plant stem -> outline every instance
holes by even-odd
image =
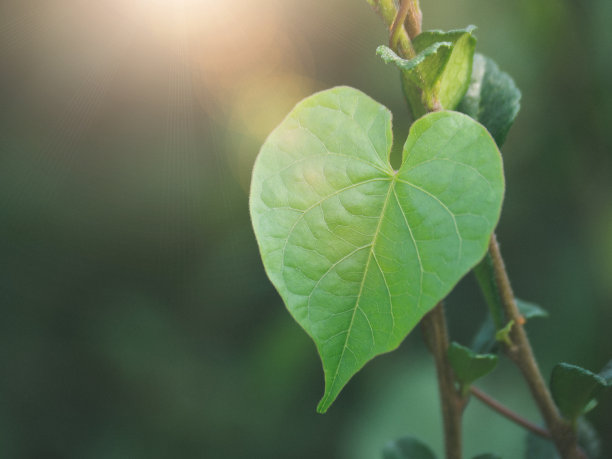
[[[461,422],[466,400],[455,387],[455,379],[447,354],[449,343],[446,321],[442,301],[434,309],[425,315],[421,322],[421,326],[426,344],[433,355],[436,367],[443,419],[446,459],[461,459],[462,453]]]
[[[530,343],[523,327],[520,314],[518,310],[505,266],[495,234],[491,238],[489,249],[493,264],[496,279],[506,318],[514,321],[510,334],[511,345],[505,345],[506,353],[519,369],[523,375],[528,385],[532,395],[542,415],[557,448],[562,457],[568,459],[577,459],[583,457],[577,447],[576,433],[571,425],[561,417],[552,398],[536,362]]]
[[[409,23],[409,13],[410,13],[413,0],[402,0],[399,10],[397,11],[393,20],[389,26],[389,44],[392,49],[397,51],[402,57],[406,57],[411,59],[415,57],[416,53],[412,44],[411,38],[406,31],[404,25],[408,20]]]
[[[390,33],[389,44],[392,49],[397,49],[400,36],[400,31],[403,31],[405,34],[404,23],[408,15],[409,11],[409,7],[411,3],[411,0],[404,0],[401,4],[399,9],[390,27]],[[410,53],[410,57],[414,57],[414,50],[412,49]]]
[[[454,375],[447,354],[449,342],[445,316],[442,301],[434,309],[424,316],[421,323],[426,343],[434,358],[438,380],[444,428],[444,435],[446,459],[462,459],[462,414],[466,404],[466,400],[456,388]],[[401,0],[400,9],[395,14],[391,23],[389,12],[396,8],[391,0],[380,0],[378,4],[383,10],[388,12],[386,17],[383,13],[383,18],[389,26],[390,32],[390,46],[403,58],[414,58],[416,54],[411,39],[420,33],[422,17],[418,0]],[[406,32],[405,25],[410,32]]]
[[[414,39],[418,35],[421,33],[422,25],[422,13],[420,9],[419,0],[408,0],[407,2],[409,11],[404,23],[410,39]]]
[[[551,435],[549,431],[529,421],[511,410],[481,390],[473,386],[470,386],[470,392],[481,401],[505,417],[535,434],[545,438],[551,438]]]

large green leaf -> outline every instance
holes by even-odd
[[[348,380],[370,359],[397,347],[420,320],[485,253],[489,238],[499,217],[504,188],[501,157],[495,143],[484,127],[463,114],[452,112],[431,113],[414,123],[404,146],[403,163],[398,172],[388,164],[392,141],[390,111],[359,91],[346,87],[337,87],[314,95],[300,102],[266,140],[256,161],[252,180],[250,202],[251,217],[267,274],[279,292],[291,314],[314,340],[322,360],[325,374],[325,394],[318,407],[319,412],[325,412]]]
[[[552,395],[563,416],[570,421],[574,421],[579,416],[595,406],[595,399],[603,389],[607,387],[607,383],[604,378],[585,369],[578,366],[565,363],[559,363],[553,369],[551,375],[550,386]]]
[[[487,128],[500,147],[504,144],[506,136],[520,109],[521,93],[510,76],[506,73],[501,71],[493,60],[480,54],[475,54],[473,64],[471,80],[467,91],[457,110],[467,114],[481,123]]]
[[[476,27],[470,26],[465,29],[449,31],[424,31],[413,40],[413,46],[417,54],[413,59],[407,60],[398,56],[386,46],[380,46],[377,51],[386,63],[395,63],[402,72],[404,90],[408,99],[415,119],[421,116],[426,112],[426,107],[434,105],[434,101],[438,102],[439,106],[444,109],[455,109],[462,99],[468,88],[472,72],[472,65],[476,40],[472,34]]]
[[[383,450],[382,457],[384,459],[436,459],[436,456],[428,446],[420,440],[409,436],[405,436],[386,445]]]

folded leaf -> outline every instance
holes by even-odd
[[[520,109],[521,93],[510,76],[506,73],[501,71],[495,62],[489,58],[477,53],[474,57],[471,80],[464,98],[456,109],[481,122],[489,131],[500,148],[503,144],[507,134]]]
[[[500,213],[504,184],[501,157],[493,140],[484,127],[465,115],[454,112],[433,112],[414,123],[405,142],[402,167],[395,172],[389,164],[391,145],[391,114],[386,108],[354,88],[339,87],[316,94],[299,103],[266,140],[256,161],[251,187],[250,208],[253,225],[266,271],[293,316],[314,340],[322,360],[325,374],[325,394],[318,407],[319,412],[325,412],[348,380],[376,355],[395,349],[420,320],[483,256]]]
[[[467,91],[472,73],[472,65],[476,40],[472,34],[475,27],[471,26],[465,29],[446,32],[440,31],[428,31],[420,33],[413,41],[413,46],[417,54],[413,59],[403,59],[385,46],[380,46],[376,52],[388,63],[394,63],[402,71],[404,90],[409,101],[414,117],[418,118],[427,112],[426,107],[438,106],[444,109],[455,109]]]
[[[424,89],[428,87],[427,83],[430,79],[422,78],[423,75],[415,71],[418,67],[421,72],[431,65],[433,73],[431,79],[439,78],[441,69],[437,65],[429,62],[447,58],[452,49],[453,43],[449,42],[439,42],[433,44],[422,51],[415,57],[411,59],[404,59],[398,56],[395,52],[385,45],[380,45],[377,49],[377,54],[382,58],[385,63],[393,63],[401,70],[407,73],[417,87]],[[429,65],[419,68],[427,59]]]

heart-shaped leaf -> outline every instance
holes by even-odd
[[[293,316],[314,340],[322,360],[325,374],[325,394],[318,407],[319,412],[325,412],[348,380],[372,357],[395,349],[420,320],[483,256],[500,213],[504,184],[501,157],[495,143],[484,127],[465,115],[454,112],[433,112],[414,123],[405,144],[401,168],[395,172],[388,162],[392,141],[390,111],[359,91],[346,87],[337,87],[314,95],[300,102],[266,140],[256,161],[251,185],[250,208],[253,225],[266,271]]]

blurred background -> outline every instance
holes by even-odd
[[[300,98],[341,83],[359,88],[393,110],[396,148],[403,144],[410,122],[395,70],[375,57],[376,46],[387,42],[384,26],[364,0],[299,1],[295,0],[89,0],[1,0],[0,15],[0,458],[310,458],[375,459],[386,442],[405,434],[419,435],[440,453],[442,437],[434,369],[417,329],[396,352],[377,358],[352,380],[327,415],[316,415],[315,406],[323,392],[322,370],[313,344],[291,318],[264,274],[249,219],[247,202],[251,168],[261,143]],[[513,76],[523,93],[522,110],[504,148],[507,192],[498,234],[517,296],[548,308],[551,317],[527,324],[546,378],[555,362],[566,361],[597,371],[612,357],[612,57],[612,3],[608,0],[573,1],[569,0],[422,0],[425,29],[477,26],[478,48]],[[472,400],[465,416],[465,454],[495,452],[506,458],[523,457],[524,432]],[[452,338],[467,345],[486,314],[472,275],[467,275],[447,302]],[[530,419],[538,421],[537,411],[514,367],[504,363],[479,385]],[[602,435],[606,457],[612,457],[612,397],[608,396],[588,417]]]

